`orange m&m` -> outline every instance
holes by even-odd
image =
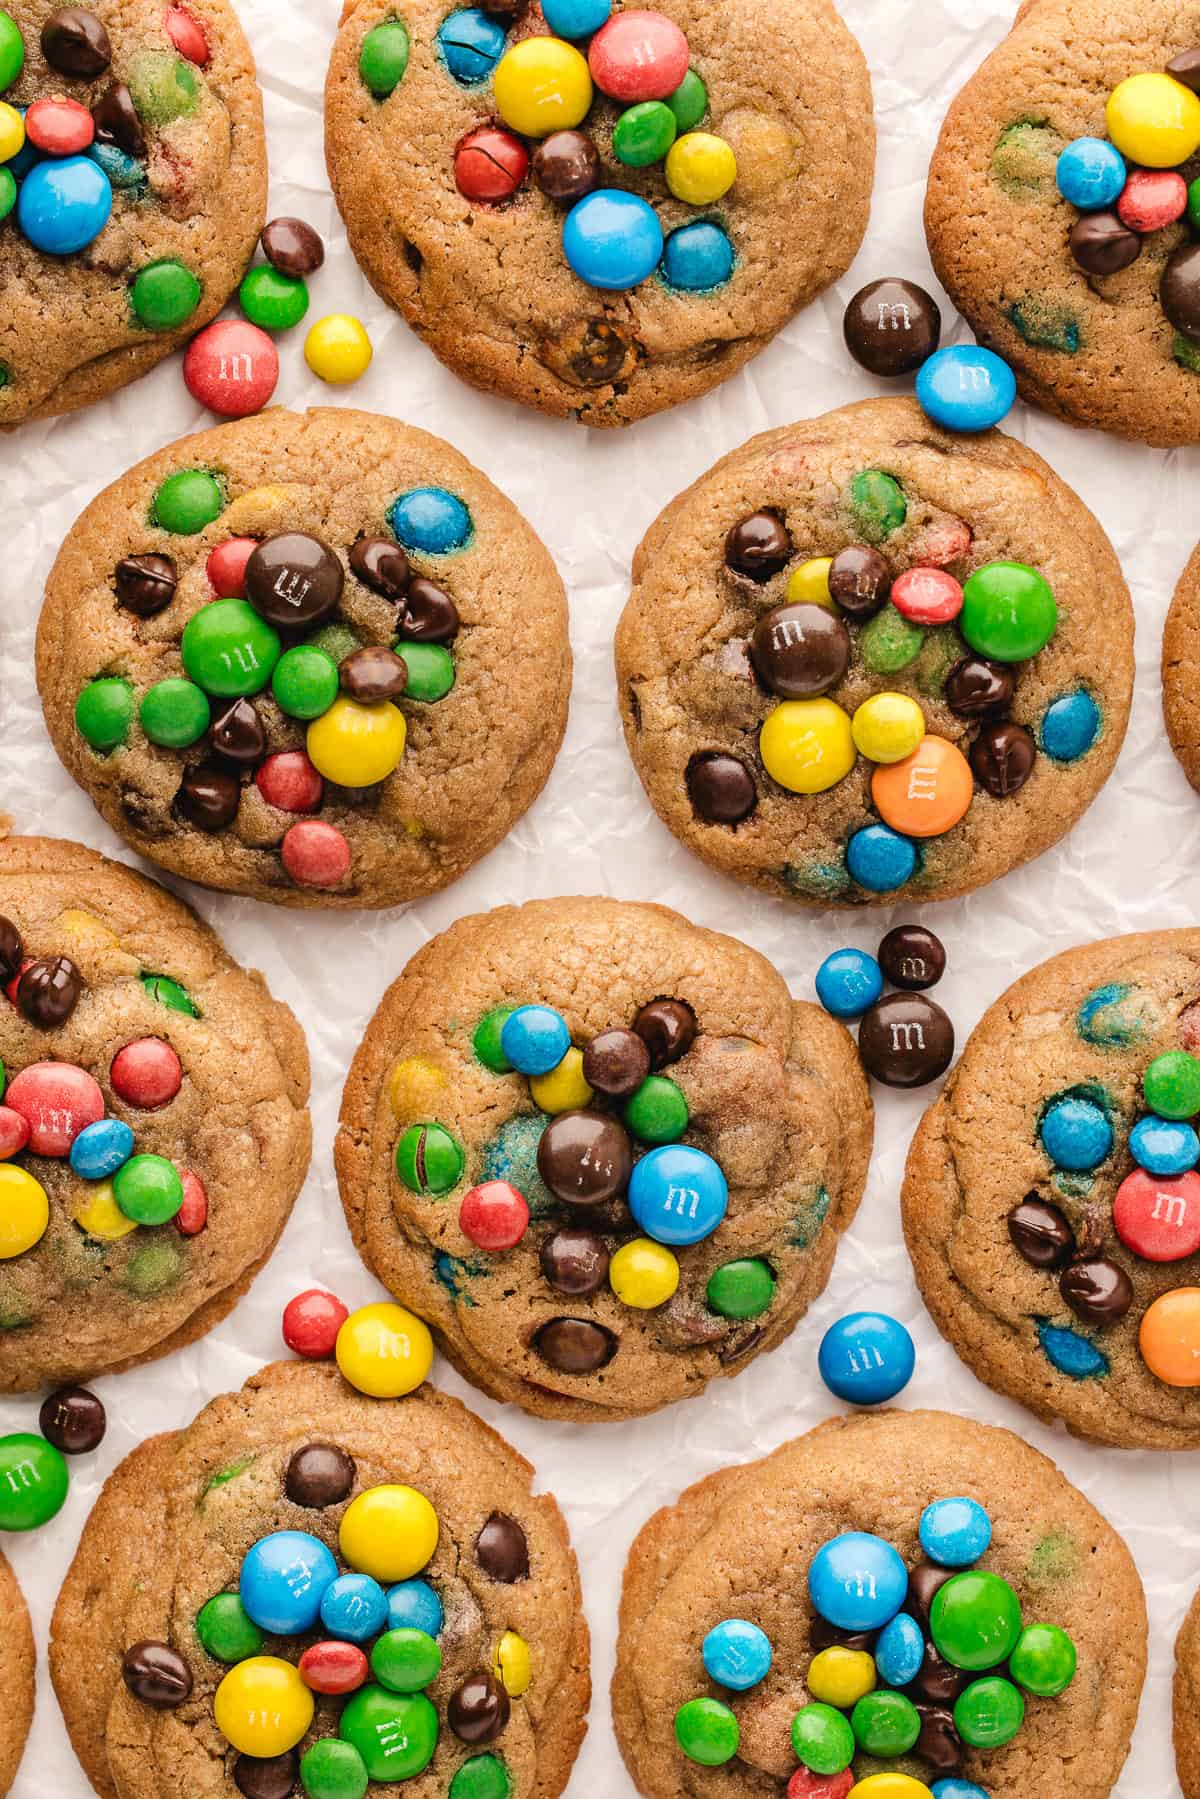
[[[1200,1287],[1184,1287],[1165,1292],[1147,1308],[1140,1327],[1139,1344],[1143,1360],[1152,1374],[1169,1386],[1181,1388],[1200,1387]]]
[[[915,750],[902,761],[877,768],[871,781],[873,803],[886,824],[904,835],[921,838],[938,836],[948,831],[968,812],[975,786],[969,764],[955,745],[940,736],[926,735]]]

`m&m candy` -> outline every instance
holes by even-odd
[[[249,1617],[238,1594],[223,1591],[207,1601],[196,1616],[196,1634],[205,1651],[216,1660],[232,1665],[261,1653],[265,1643],[265,1634]]]
[[[727,1619],[712,1628],[705,1637],[702,1646],[702,1657],[706,1671],[713,1681],[737,1691],[746,1691],[763,1680],[771,1668],[772,1652],[770,1640],[760,1627],[744,1619]]]
[[[598,188],[577,202],[567,215],[562,228],[563,252],[572,270],[582,281],[598,289],[622,291],[636,287],[656,269],[663,252],[663,232],[656,210],[638,196],[613,188]]]
[[[839,1773],[851,1763],[855,1749],[855,1737],[849,1721],[837,1709],[819,1702],[811,1702],[801,1707],[793,1717],[791,1735],[794,1752],[803,1764],[816,1773],[825,1775]]]
[[[897,762],[876,767],[871,784],[872,799],[883,821],[908,837],[925,838],[945,834],[965,816],[974,794],[974,780],[970,766],[956,745],[938,735],[927,735],[910,755]]]
[[[765,769],[772,779],[789,791],[809,794],[825,791],[846,777],[855,764],[856,754],[849,715],[828,697],[781,702],[768,716],[760,730],[759,749]]]
[[[338,1566],[328,1546],[309,1533],[291,1530],[273,1533],[254,1544],[243,1559],[239,1581],[240,1598],[248,1616],[267,1633],[286,1636],[297,1635],[313,1628],[319,1618],[324,1591],[338,1578]]]
[[[275,390],[279,374],[279,356],[271,339],[255,324],[237,320],[220,320],[208,326],[192,340],[183,362],[184,382],[193,398],[223,418],[242,418],[257,412],[267,405]]]
[[[357,1749],[370,1779],[385,1784],[410,1779],[427,1767],[436,1749],[438,1736],[438,1713],[425,1694],[395,1694],[374,1683],[356,1692],[343,1711],[339,1728],[342,1739]]]
[[[118,1052],[110,1065],[109,1078],[114,1094],[127,1105],[145,1110],[156,1110],[170,1103],[179,1094],[184,1072],[177,1053],[164,1039],[151,1037],[139,1039],[126,1044]]]
[[[546,0],[541,10],[547,26],[556,36],[572,40],[589,37],[600,29],[609,19],[612,8],[611,0]]]
[[[373,357],[373,349],[367,331],[359,319],[347,314],[332,314],[316,322],[307,335],[304,352],[308,367],[322,380],[333,385],[347,385],[359,380],[369,367]]]
[[[917,848],[910,838],[883,824],[874,824],[860,828],[851,836],[846,849],[846,866],[851,878],[869,892],[891,892],[904,885],[914,875],[918,860]]]
[[[596,34],[589,47],[588,62],[595,84],[610,98],[628,103],[647,100],[664,100],[675,92],[687,76],[689,51],[686,36],[674,21],[656,11],[630,8],[613,16]]]
[[[1150,1305],[1143,1317],[1139,1332],[1139,1349],[1146,1368],[1166,1385],[1179,1388],[1200,1387],[1200,1286],[1179,1287],[1163,1294]]]
[[[1143,1076],[1143,1090],[1147,1106],[1159,1116],[1173,1120],[1190,1119],[1200,1113],[1200,1059],[1182,1050],[1164,1052],[1152,1060]]]
[[[452,77],[463,86],[477,86],[488,78],[504,53],[507,40],[505,28],[499,19],[478,8],[470,7],[455,10],[446,17],[438,29],[436,41],[439,54]],[[404,61],[408,61],[408,46],[405,42]]]
[[[522,1194],[509,1182],[497,1180],[483,1183],[470,1189],[463,1197],[459,1211],[459,1226],[472,1243],[491,1254],[512,1249],[521,1241],[529,1225],[529,1207]]]
[[[1148,1173],[1162,1177],[1181,1175],[1193,1169],[1200,1160],[1200,1137],[1193,1126],[1187,1122],[1166,1120],[1151,1114],[1139,1119],[1130,1132],[1128,1144],[1131,1155]]]
[[[561,1015],[551,1008],[540,1005],[527,1005],[514,1009],[505,1020],[500,1033],[500,1047],[510,1067],[527,1076],[542,1076],[557,1068],[571,1046],[569,1030]]]
[[[609,1281],[614,1293],[625,1304],[637,1310],[652,1310],[664,1304],[672,1298],[679,1286],[680,1272],[678,1261],[671,1251],[660,1244],[644,1238],[624,1243],[611,1257],[609,1268]]]
[[[650,1239],[674,1247],[695,1244],[712,1235],[724,1218],[728,1203],[728,1185],[719,1164],[703,1150],[680,1144],[668,1144],[650,1151],[635,1164],[628,1191],[628,1205],[636,1222]]]
[[[292,825],[284,836],[280,848],[281,861],[290,878],[298,885],[321,889],[332,889],[342,884],[350,874],[351,852],[345,836],[337,827],[326,821],[313,819]]]
[[[1124,159],[1112,143],[1093,137],[1083,137],[1068,144],[1057,158],[1055,176],[1058,188],[1064,199],[1082,211],[1098,211],[1112,206],[1126,185],[1127,173]]]
[[[48,254],[65,256],[76,253],[92,243],[108,223],[113,207],[113,189],[107,176],[97,163],[82,154],[39,162],[28,171],[18,190],[17,218],[22,232],[34,247]]]
[[[130,304],[139,322],[145,329],[158,332],[173,331],[186,324],[200,302],[202,290],[199,280],[187,266],[177,260],[167,258],[147,265],[137,273],[130,290]]]
[[[1065,1691],[1074,1678],[1077,1666],[1077,1649],[1071,1637],[1056,1624],[1034,1623],[1024,1628],[1010,1658],[1009,1670],[1015,1683],[1027,1692],[1040,1697],[1055,1697]]]
[[[785,1799],[846,1799],[854,1785],[854,1774],[849,1768],[830,1776],[819,1775],[802,1765],[793,1772],[789,1779]]]
[[[593,90],[588,63],[577,48],[560,39],[548,36],[530,36],[511,46],[500,59],[493,76],[493,93],[497,111],[505,124],[523,136],[539,138],[580,125],[589,111]]]
[[[1011,368],[996,353],[973,344],[938,349],[921,365],[916,377],[916,398],[933,422],[948,430],[966,432],[982,431],[1000,423],[1012,408],[1016,397],[1016,382]]]
[[[1113,1130],[1107,1116],[1093,1101],[1078,1096],[1068,1095],[1053,1102],[1044,1113],[1039,1129],[1042,1145],[1050,1159],[1058,1166],[1074,1172],[1086,1172],[1098,1166],[1110,1153],[1113,1143]]]
[[[426,1377],[432,1364],[433,1342],[427,1326],[415,1315],[397,1304],[383,1302],[362,1307],[349,1315],[338,1331],[335,1348],[338,1366],[346,1380],[359,1391],[376,1398],[397,1398],[414,1390]]]
[[[338,1576],[324,1591],[320,1599],[320,1624],[335,1638],[361,1644],[377,1636],[384,1630],[388,1616],[388,1602],[383,1588],[368,1575],[357,1573]]]
[[[972,1682],[959,1696],[953,1707],[954,1726],[964,1743],[972,1747],[991,1749],[1000,1747],[1016,1736],[1024,1720],[1025,1706],[1021,1692],[1009,1681],[995,1676]]]
[[[891,604],[905,617],[919,624],[928,625],[948,623],[957,617],[963,606],[963,589],[952,575],[940,568],[918,566],[905,571],[893,582],[890,595]]]
[[[851,720],[852,737],[857,750],[869,760],[878,764],[891,764],[906,759],[917,750],[925,735],[925,719],[921,706],[908,695],[886,691],[873,695],[858,706]]]
[[[284,1341],[293,1352],[308,1359],[319,1360],[333,1356],[338,1334],[348,1315],[347,1308],[332,1294],[320,1289],[310,1289],[294,1297],[284,1309],[282,1324]]]
[[[970,1566],[985,1554],[991,1542],[992,1528],[988,1514],[978,1502],[968,1497],[941,1499],[927,1506],[921,1516],[919,1531],[921,1545],[928,1559],[944,1567],[961,1568]]]
[[[73,99],[49,96],[33,102],[24,115],[24,128],[28,142],[49,156],[63,157],[80,153],[88,148],[95,136],[95,122],[87,108]]]
[[[820,964],[815,979],[817,996],[823,1007],[835,1017],[846,1019],[858,1017],[879,998],[883,990],[882,972],[875,958],[851,946],[833,952]]]
[[[840,1630],[859,1632],[879,1630],[901,1609],[908,1586],[908,1572],[898,1552],[882,1538],[868,1533],[852,1532],[839,1535],[824,1545],[813,1558],[808,1571],[809,1595],[818,1614]]]
[[[1200,1251],[1200,1174],[1191,1171],[1175,1177],[1158,1176],[1138,1168],[1122,1181],[1113,1200],[1113,1225],[1122,1243],[1145,1261],[1165,1263],[1183,1259]]]
[[[21,1255],[41,1240],[49,1224],[49,1201],[46,1191],[33,1175],[23,1168],[9,1163],[0,1164],[0,1260],[9,1260]]]
[[[369,1674],[369,1663],[365,1652],[357,1643],[338,1639],[310,1644],[300,1657],[297,1668],[301,1678],[310,1691],[329,1696],[341,1696],[356,1690],[366,1682]]]
[[[889,1687],[898,1689],[909,1685],[917,1676],[921,1668],[925,1652],[925,1641],[919,1626],[909,1614],[902,1612],[893,1617],[880,1633],[874,1647],[874,1659],[879,1678]]]
[[[1182,218],[1188,207],[1188,185],[1176,170],[1137,169],[1130,173],[1115,207],[1122,224],[1142,234],[1148,234],[1167,227]]]
[[[406,1628],[421,1631],[435,1639],[442,1630],[444,1619],[442,1604],[433,1588],[425,1580],[409,1579],[392,1586],[387,1592],[388,1608],[388,1625],[390,1629]]]
[[[1106,104],[1106,120],[1109,136],[1119,152],[1134,163],[1150,169],[1173,168],[1191,158],[1200,146],[1200,97],[1165,73],[1145,72],[1129,76],[1114,89]]]
[[[915,1366],[915,1348],[911,1335],[899,1321],[886,1314],[864,1311],[846,1315],[826,1330],[818,1350],[818,1367],[822,1380],[837,1397],[855,1405],[874,1405],[890,1401],[910,1382]]]
[[[370,1668],[376,1679],[391,1691],[414,1692],[429,1686],[441,1670],[443,1654],[433,1637],[416,1628],[390,1629],[377,1640],[370,1653]]]
[[[28,1147],[33,1154],[53,1158],[66,1157],[80,1132],[104,1118],[105,1108],[103,1093],[94,1078],[76,1065],[59,1062],[37,1062],[23,1069],[9,1083],[5,1096],[6,1106],[25,1119],[29,1127]]]
[[[730,1761],[737,1752],[740,1740],[740,1728],[734,1712],[720,1701],[708,1696],[687,1701],[676,1713],[674,1727],[677,1744],[684,1755],[701,1766],[714,1767],[721,1766]]]
[[[408,1485],[383,1485],[368,1489],[353,1500],[343,1516],[339,1532],[340,1550],[350,1567],[384,1584],[406,1581],[426,1567],[437,1546],[439,1529],[436,1513],[426,1497]]]
[[[23,1532],[38,1528],[56,1516],[65,1502],[69,1484],[67,1465],[62,1453],[44,1437],[30,1433],[15,1433],[0,1437],[0,1531]]]
[[[665,174],[668,187],[674,197],[694,206],[707,206],[721,198],[735,182],[737,171],[736,159],[730,144],[713,133],[694,131],[676,139],[666,156]]]
[[[86,1180],[101,1181],[114,1174],[133,1155],[135,1140],[133,1130],[122,1120],[107,1118],[85,1128],[75,1139],[71,1146],[69,1157],[72,1169]]]
[[[456,185],[465,198],[480,203],[498,203],[512,197],[522,184],[529,170],[529,154],[521,140],[511,133],[486,124],[477,128],[459,142],[454,155],[454,172]]]
[[[935,1593],[930,1613],[931,1634],[941,1656],[958,1668],[973,1672],[994,1668],[1007,1659],[1018,1640],[1022,1626],[1020,1603],[1010,1585],[998,1575],[981,1569],[955,1575]]]
[[[968,644],[982,656],[1001,663],[1023,662],[1037,655],[1054,634],[1057,626],[1057,608],[1051,589],[1041,574],[1024,564],[1008,561],[995,561],[975,570],[964,585],[960,629]]]
[[[284,1755],[301,1741],[310,1726],[316,1705],[296,1666],[277,1657],[257,1656],[237,1664],[223,1679],[213,1698],[214,1715],[218,1728],[230,1744],[242,1754],[263,1760]]]
[[[806,1684],[813,1699],[843,1709],[851,1709],[858,1699],[875,1688],[876,1669],[873,1657],[867,1652],[836,1645],[818,1653],[809,1665]]]

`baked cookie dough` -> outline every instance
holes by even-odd
[[[632,594],[616,632],[616,665],[626,742],[652,805],[677,838],[717,869],[771,893],[821,907],[950,898],[977,888],[1047,849],[1080,817],[1112,770],[1124,735],[1133,685],[1133,612],[1117,560],[1095,517],[1037,455],[996,431],[966,438],[936,430],[909,398],[865,401],[755,438],[720,462],[659,514],[634,557]]]
[[[384,907],[445,887],[496,845],[542,790],[565,729],[571,673],[565,592],[547,552],[510,502],[444,441],[381,416],[324,408],[302,415],[279,410],[182,440],[133,469],[94,501],[71,531],[51,573],[38,633],[37,674],[48,728],[62,761],[119,835],[165,869],[211,887],[292,906]]]
[[[202,1337],[232,1309],[272,1251],[307,1171],[311,1143],[308,1056],[292,1011],[271,997],[260,975],[241,970],[192,910],[150,880],[75,844],[39,838],[9,838],[0,848],[0,1049],[5,1081],[0,1111],[0,1391],[23,1391],[118,1370],[162,1355]]]
[[[910,1784],[880,1781],[876,1799],[921,1799],[941,1779],[994,1799],[1100,1799],[1112,1790],[1127,1755],[1146,1667],[1146,1615],[1141,1583],[1124,1542],[1049,1460],[1010,1433],[936,1411],[865,1413],[831,1420],[761,1460],[710,1475],[650,1520],[633,1545],[625,1575],[612,1702],[618,1741],[637,1790],[649,1799],[781,1795],[805,1755],[813,1773],[824,1742],[829,1799],[872,1799],[874,1775],[904,1774]],[[684,1747],[711,1743],[712,1766],[699,1766]],[[836,1765],[849,1748],[854,1758],[844,1774]]]
[[[95,1790],[108,1799],[283,1799],[302,1790],[410,1795],[412,1799],[555,1799],[564,1789],[584,1732],[590,1688],[588,1639],[574,1554],[554,1498],[531,1494],[532,1467],[460,1403],[425,1386],[400,1401],[371,1400],[353,1391],[331,1366],[278,1363],[208,1405],[188,1428],[143,1443],[112,1474],[89,1520],[54,1613],[50,1669],[73,1745]]]
[[[1184,1799],[1200,1799],[1200,1663],[1200,1594],[1192,1604],[1177,1639],[1174,1685],[1174,1737],[1177,1771]]]
[[[784,11],[755,5],[734,16],[715,0],[663,0],[662,8],[612,10],[608,0],[499,1],[489,12],[435,0],[347,0],[326,87],[326,147],[330,177],[354,252],[372,284],[454,371],[477,386],[595,427],[625,424],[707,391],[748,362],[798,311],[846,272],[866,229],[874,160],[871,85],[861,50],[829,0],[796,0]]]
[[[792,1001],[778,973],[757,953],[659,906],[580,898],[532,902],[462,919],[419,952],[384,997],[348,1075],[335,1154],[343,1203],[358,1249],[385,1286],[428,1321],[455,1367],[484,1391],[547,1418],[621,1420],[696,1393],[783,1340],[827,1282],[838,1240],[861,1199],[872,1135],[872,1106],[852,1042],[843,1027],[813,1005]]]
[[[1102,0],[1031,0],[1019,8],[1012,30],[958,95],[942,128],[930,169],[924,216],[931,257],[938,277],[981,340],[1012,364],[1022,396],[1061,418],[1162,446],[1200,441],[1200,271],[1185,212],[1200,136],[1195,20],[1167,0],[1142,0],[1116,17]]]
[[[84,8],[55,6],[48,0],[7,0],[0,26],[0,427],[63,413],[95,401],[148,371],[221,310],[245,272],[265,217],[267,171],[261,100],[251,51],[229,0],[193,0],[164,7],[162,0],[96,0]]]
[[[16,1776],[34,1710],[36,1653],[28,1611],[15,1576],[4,1555],[0,1552],[0,1617],[4,1620],[0,1633],[0,1799],[8,1793]]]
[[[1190,783],[1200,790],[1200,606],[1200,547],[1196,549],[1182,572],[1169,609],[1164,630],[1162,660],[1163,711],[1170,743]]]
[[[1048,1419],[1062,1418],[1074,1433],[1119,1447],[1190,1449],[1200,1445],[1200,1148],[1192,1120],[1200,1107],[1200,930],[1173,930],[1115,938],[1060,954],[1023,976],[985,1013],[940,1097],[925,1115],[910,1150],[902,1197],[904,1229],[921,1292],[939,1328],[979,1378]]]

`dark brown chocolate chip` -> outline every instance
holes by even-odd
[[[284,1484],[286,1495],[294,1504],[309,1509],[323,1509],[340,1503],[349,1496],[354,1484],[356,1473],[355,1461],[344,1451],[335,1445],[319,1442],[306,1445],[292,1455],[286,1471]]]
[[[451,1697],[447,1706],[447,1720],[455,1735],[462,1741],[471,1745],[481,1745],[493,1742],[500,1736],[508,1724],[510,1715],[510,1700],[505,1687],[490,1674],[481,1670],[469,1675]]]
[[[1010,720],[984,726],[970,747],[969,761],[976,779],[987,792],[997,798],[1009,798],[1022,787],[1031,774],[1037,755],[1035,740],[1026,728]]]
[[[83,8],[65,7],[53,12],[41,29],[41,49],[46,62],[58,73],[83,81],[94,81],[106,72],[112,61],[111,42],[105,26],[95,14]]]
[[[1200,92],[1200,49],[1190,49],[1175,56],[1166,66],[1166,73],[1195,92]]]
[[[872,1652],[878,1634],[874,1632],[853,1633],[841,1629],[818,1614],[811,1619],[809,1632],[811,1648],[817,1652],[832,1647],[843,1647],[851,1650]]]
[[[267,750],[267,739],[264,725],[255,707],[249,699],[239,698],[232,701],[217,714],[211,725],[211,745],[213,752],[239,767],[253,768],[264,760]]]
[[[652,1069],[658,1070],[680,1060],[691,1047],[697,1033],[696,1017],[690,1005],[677,999],[659,998],[643,1007],[634,1020],[634,1030],[645,1041],[650,1052]]]
[[[260,241],[264,254],[275,269],[286,276],[301,280],[317,272],[324,265],[325,251],[321,237],[307,222],[295,217],[283,216],[270,221],[263,230]]]
[[[522,17],[526,9],[528,0],[488,0],[481,9],[490,16],[504,21],[510,24]]]
[[[19,1009],[29,1023],[40,1029],[54,1029],[64,1025],[74,1012],[82,994],[84,985],[80,970],[69,957],[55,956],[35,960],[21,974],[17,990],[17,1002]]]
[[[601,171],[600,156],[591,138],[578,130],[562,130],[553,133],[541,142],[533,153],[532,168],[535,181],[543,194],[558,204],[572,205],[599,186]]]
[[[955,1570],[941,1567],[928,1561],[922,1561],[912,1568],[909,1573],[907,1594],[903,1610],[913,1617],[923,1631],[928,1635],[932,1602],[937,1592],[951,1577]]]
[[[258,545],[250,558],[245,571],[246,597],[264,619],[277,627],[293,630],[308,630],[326,620],[336,608],[343,594],[344,574],[340,560],[326,544],[307,533],[293,532],[270,538]]]
[[[877,956],[882,972],[893,985],[907,991],[921,991],[933,987],[942,977],[946,964],[946,950],[933,932],[919,925],[900,925],[888,932],[880,943]]]
[[[133,158],[142,158],[146,153],[146,138],[130,90],[124,82],[113,82],[91,108],[97,142],[112,144]]]
[[[588,1374],[606,1366],[617,1353],[618,1339],[610,1330],[589,1320],[561,1317],[549,1321],[540,1327],[533,1338],[533,1347],[541,1358],[556,1371],[567,1374]]]
[[[892,579],[890,567],[877,549],[852,544],[833,556],[828,576],[831,597],[848,616],[857,620],[867,619],[880,610],[890,594]]]
[[[553,336],[543,339],[542,352],[545,362],[566,381],[587,388],[609,385],[624,377],[634,352],[627,331],[605,318],[575,318]]]
[[[950,1064],[954,1050],[954,1026],[942,1007],[922,993],[898,993],[885,996],[868,1009],[861,1021],[859,1033],[859,1053],[868,1073],[883,1084],[901,1088],[919,1087],[939,1077]]]
[[[411,571],[407,556],[403,549],[392,540],[380,537],[360,538],[352,547],[349,560],[352,572],[369,588],[391,600],[400,600],[408,589]]]
[[[1081,1320],[1100,1326],[1113,1325],[1128,1312],[1134,1297],[1132,1283],[1124,1270],[1104,1257],[1094,1257],[1075,1262],[1065,1268],[1059,1278],[1059,1288],[1064,1300]]]
[[[226,770],[203,764],[185,770],[174,804],[181,816],[198,829],[213,834],[226,829],[236,818],[240,804],[241,788],[238,779]]]
[[[706,823],[732,826],[741,822],[757,808],[758,794],[754,776],[738,758],[720,752],[704,751],[692,756],[686,767],[685,782],[689,798],[696,815]]]
[[[93,1452],[103,1440],[106,1429],[105,1407],[95,1394],[82,1387],[64,1387],[48,1396],[39,1410],[39,1427],[43,1435],[64,1455],[78,1455]]]
[[[736,1337],[719,1352],[719,1361],[726,1366],[741,1359],[755,1349],[765,1335],[763,1327],[756,1326]]]
[[[291,1799],[298,1775],[298,1760],[295,1750],[270,1758],[256,1758],[243,1754],[238,1756],[233,1769],[234,1784],[245,1799]]]
[[[522,1526],[509,1515],[494,1511],[486,1521],[476,1541],[475,1554],[478,1565],[493,1580],[501,1584],[514,1584],[528,1578],[529,1560],[527,1538]]]
[[[453,600],[442,589],[423,577],[416,577],[410,582],[405,598],[397,633],[403,640],[444,644],[454,641],[460,626],[459,614]]]
[[[543,1182],[556,1197],[572,1205],[601,1204],[626,1191],[632,1168],[632,1148],[628,1134],[618,1120],[599,1110],[583,1108],[558,1114],[549,1121],[538,1143],[537,1166]]]
[[[764,510],[747,516],[729,530],[725,542],[725,562],[732,571],[758,583],[764,582],[783,569],[791,557],[793,549],[791,538],[783,522],[776,513]]]
[[[608,1098],[621,1099],[631,1096],[650,1072],[650,1052],[645,1040],[634,1031],[623,1028],[614,1028],[601,1033],[589,1042],[583,1052],[582,1071],[584,1079],[591,1088]]]
[[[921,1730],[912,1752],[927,1764],[935,1774],[944,1775],[951,1773],[961,1765],[964,1753],[962,1741],[955,1727],[952,1712],[944,1708],[917,1702],[916,1708],[921,1721]]]
[[[977,717],[1006,708],[1011,703],[1015,685],[1011,671],[1003,665],[975,656],[968,656],[957,661],[946,676],[944,697],[951,711],[962,717]]]
[[[177,586],[177,567],[170,558],[155,554],[124,557],[117,565],[114,578],[118,600],[122,607],[143,618],[149,618],[163,611],[174,599]]]
[[[1013,1245],[1030,1265],[1040,1269],[1058,1268],[1066,1263],[1075,1250],[1075,1238],[1067,1219],[1057,1207],[1040,1199],[1036,1193],[1030,1193],[1008,1216],[1008,1230]]]
[[[8,984],[19,973],[24,957],[22,938],[18,929],[11,919],[0,914],[0,980]]]
[[[934,1705],[949,1707],[972,1678],[969,1674],[956,1668],[941,1657],[932,1642],[927,1641],[921,1666],[911,1686],[912,1696]],[[928,1630],[928,1614],[923,1619],[917,1618],[923,1629]],[[955,1571],[947,1569],[935,1571],[947,1578]],[[917,1615],[910,1603],[907,1608],[916,1619]]]
[[[346,657],[338,667],[340,686],[352,699],[367,705],[398,698],[406,687],[408,676],[407,664],[391,650],[383,646],[374,645],[361,647]]]
[[[181,1655],[168,1644],[151,1640],[143,1640],[129,1647],[123,1658],[122,1671],[125,1684],[132,1695],[151,1708],[161,1710],[172,1709],[185,1701],[192,1691],[193,1679],[190,1669]]]
[[[901,278],[882,278],[860,289],[847,304],[843,322],[844,339],[851,355],[862,366],[879,377],[894,377],[913,371],[937,349],[941,332],[941,315],[935,300],[925,289]]]
[[[757,674],[769,692],[785,699],[802,699],[822,694],[842,680],[850,661],[851,648],[849,633],[841,619],[820,605],[804,603],[776,606],[758,618],[751,640],[751,656]]]
[[[1200,244],[1188,243],[1175,250],[1168,260],[1162,276],[1159,294],[1160,302],[1168,320],[1178,331],[1191,340],[1200,341]]]
[[[1112,275],[1131,265],[1141,253],[1142,239],[1138,234],[1127,227],[1114,211],[1089,212],[1077,219],[1070,232],[1068,242],[1073,259],[1086,273],[1099,276]]]

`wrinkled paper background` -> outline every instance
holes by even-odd
[[[281,1245],[247,1297],[211,1337],[143,1371],[97,1382],[111,1421],[100,1453],[72,1461],[72,1492],[60,1517],[37,1535],[3,1541],[33,1608],[41,1660],[37,1719],[13,1799],[85,1799],[90,1790],[70,1751],[44,1667],[54,1595],[103,1478],[143,1436],[178,1425],[283,1350],[278,1321],[287,1298],[313,1283],[332,1287],[352,1306],[382,1296],[350,1247],[332,1173],[331,1148],[344,1072],[379,995],[418,947],[462,914],[535,896],[592,892],[660,901],[746,939],[772,959],[802,997],[822,956],[845,941],[872,950],[893,915],[809,914],[725,881],[688,856],[651,813],[620,741],[610,647],[637,539],[665,502],[749,435],[870,394],[880,387],[844,353],[840,327],[844,302],[868,278],[901,273],[932,285],[920,219],[926,163],[949,99],[1009,26],[1011,0],[842,0],[871,64],[880,137],[871,231],[850,275],[796,320],[750,368],[705,398],[620,434],[590,432],[475,393],[450,375],[370,290],[351,260],[324,174],[320,87],[340,0],[238,0],[264,85],[272,170],[271,213],[301,213],[325,235],[331,254],[314,284],[311,318],[346,309],[365,318],[377,352],[370,374],[350,391],[324,390],[303,365],[301,331],[284,340],[278,402],[373,407],[446,436],[504,487],[549,545],[569,589],[577,675],[568,736],[547,790],[507,841],[454,888],[407,911],[324,918],[191,889],[187,893],[240,961],[260,968],[306,1026],[313,1061],[316,1140],[312,1171]],[[753,1458],[817,1423],[836,1406],[815,1372],[818,1336],[836,1316],[867,1305],[905,1320],[918,1342],[918,1370],[901,1403],[944,1407],[1013,1428],[1054,1457],[1131,1544],[1151,1601],[1151,1662],[1134,1749],[1116,1792],[1124,1799],[1178,1795],[1169,1744],[1173,1636],[1200,1575],[1200,1510],[1194,1462],[1084,1447],[982,1388],[937,1335],[922,1307],[902,1244],[896,1203],[907,1145],[928,1094],[878,1093],[877,1141],[866,1198],[824,1295],[788,1343],[698,1399],[622,1427],[548,1425],[482,1398],[439,1361],[433,1378],[464,1397],[534,1462],[566,1511],[581,1565],[595,1648],[591,1730],[568,1790],[571,1796],[633,1794],[611,1735],[607,1701],[621,1569],[637,1528],[686,1484],[727,1463]],[[1192,489],[1200,452],[1162,453],[1057,425],[1018,405],[1007,427],[1047,457],[1102,519],[1122,559],[1138,608],[1138,684],[1130,732],[1113,780],[1066,842],[998,885],[922,913],[947,943],[950,969],[938,993],[964,1037],[1015,975],[1057,950],[1115,932],[1194,923],[1199,806],[1170,755],[1159,714],[1160,625],[1176,578],[1200,528]],[[35,701],[32,642],[43,583],[59,543],[86,502],[137,459],[212,421],[186,394],[178,358],[93,410],[0,440],[6,546],[0,600],[0,802],[19,828],[68,836],[131,860],[55,760]],[[0,1401],[0,1432],[36,1428],[36,1400]],[[968,336],[947,306],[945,342]]]

